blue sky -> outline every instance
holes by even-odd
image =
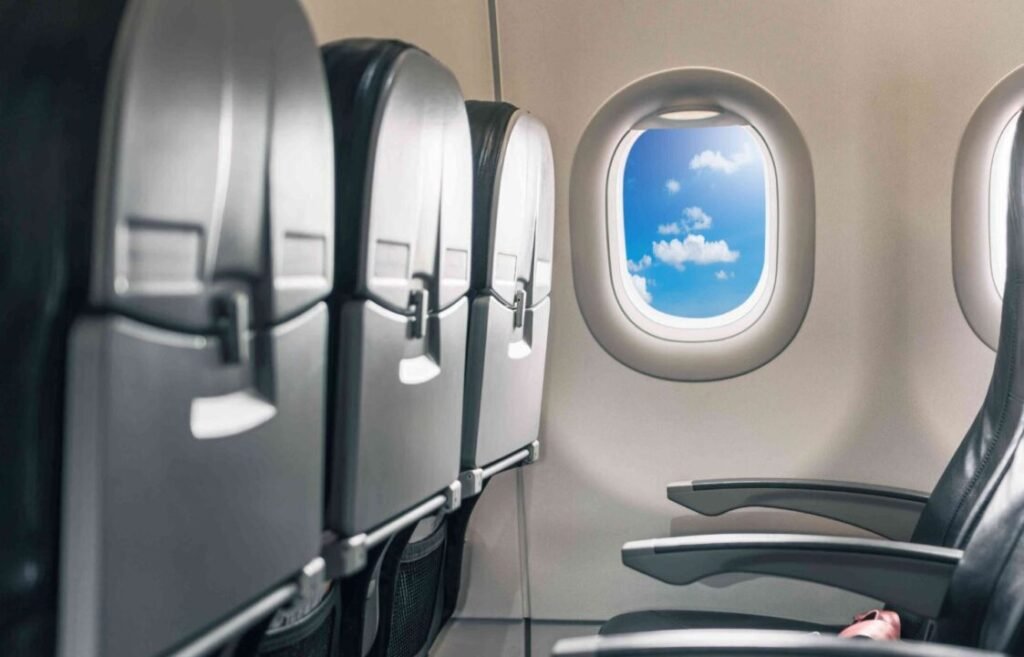
[[[623,194],[625,247],[634,285],[655,309],[681,317],[702,318],[718,316],[742,304],[755,289],[764,265],[765,233],[765,182],[764,161],[755,138],[745,126],[646,130],[635,142],[625,164]]]

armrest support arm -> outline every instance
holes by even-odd
[[[559,641],[554,648],[553,657],[709,657],[856,657],[999,657],[999,653],[939,644],[910,641],[881,641],[844,639],[799,632],[754,630],[678,630],[607,636],[583,637]]]
[[[670,584],[688,584],[716,574],[740,572],[783,577],[819,583],[869,596],[930,618],[938,614],[952,574],[963,554],[959,550],[883,540],[798,534],[717,534],[634,541],[622,546],[622,560],[626,566]]]
[[[704,515],[718,515],[736,509],[747,507],[766,507],[797,511],[829,518],[862,528],[892,540],[908,540],[928,499],[927,494],[905,489],[837,481],[788,479],[715,479],[680,482],[668,485],[668,496],[670,500]]]

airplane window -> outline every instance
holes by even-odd
[[[763,142],[754,129],[733,118],[734,125],[714,125],[701,127],[655,128],[632,131],[620,148],[628,149],[622,169],[621,219],[624,251],[622,265],[633,287],[629,296],[651,319],[682,327],[725,325],[753,310],[770,285],[773,272],[766,265],[770,222],[771,165]],[[689,112],[700,117],[707,113]]]
[[[957,299],[969,326],[982,341],[994,351],[997,347],[1006,271],[1006,227],[1010,174],[1010,156],[1018,119],[1024,106],[1024,67],[1020,67],[999,81],[981,101],[966,125],[957,153],[953,178],[951,216],[953,278]]]
[[[1006,245],[1008,198],[1010,179],[1010,163],[1012,146],[1020,113],[1018,112],[1007,123],[1000,134],[993,156],[989,181],[989,233],[990,267],[992,278],[1001,299],[1003,295],[1006,270]]]
[[[742,375],[770,362],[794,340],[806,314],[813,287],[815,235],[814,177],[808,149],[799,128],[781,101],[755,82],[727,71],[703,68],[684,68],[652,74],[623,87],[596,110],[576,149],[569,193],[570,231],[574,286],[581,313],[601,346],[623,364],[650,375],[673,380],[706,381]]]

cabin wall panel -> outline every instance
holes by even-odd
[[[454,618],[439,634],[430,652],[430,657],[475,657],[485,654],[489,657],[522,657],[529,654],[525,644],[526,636],[523,619],[512,621],[465,619]],[[536,653],[544,655],[549,653]]]
[[[756,511],[710,519],[693,516],[665,499],[665,484],[673,480],[737,476],[837,478],[930,490],[976,412],[986,388],[994,354],[970,331],[955,298],[950,257],[950,199],[954,157],[967,120],[990,87],[1024,62],[1024,5],[1011,0],[971,3],[949,0],[822,2],[815,0],[674,0],[498,0],[498,26],[503,97],[538,114],[553,135],[557,181],[555,280],[540,464],[525,469],[530,605],[534,619],[597,620],[640,607],[697,607],[776,613],[837,622],[866,601],[817,586],[761,580],[671,588],[622,567],[618,550],[625,540],[713,530],[835,530],[836,524],[791,514]],[[576,144],[594,111],[618,89],[651,72],[682,66],[715,66],[749,77],[775,94],[794,116],[809,145],[815,174],[817,221],[815,291],[804,325],[790,347],[763,368],[738,378],[709,383],[669,382],[642,375],[615,361],[593,340],[574,297],[568,214],[568,181]]]
[[[492,478],[476,504],[466,533],[462,567],[462,586],[455,612],[455,617],[467,619],[495,619],[521,621],[524,617],[523,568],[518,488],[520,484],[518,471],[513,470],[499,474]]]

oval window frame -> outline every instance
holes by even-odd
[[[709,68],[682,68],[649,75],[621,89],[599,108],[583,133],[574,158],[570,187],[570,230],[574,282],[577,299],[588,328],[605,350],[625,365],[650,375],[671,380],[698,381],[716,380],[741,375],[765,365],[783,351],[798,333],[810,303],[814,279],[815,209],[813,171],[809,150],[800,130],[783,104],[760,85],[735,73]],[[775,187],[774,201],[776,245],[774,283],[756,317],[746,325],[723,332],[637,320],[638,309],[630,297],[624,257],[615,238],[622,217],[610,207],[616,154],[621,155],[621,143],[632,130],[667,113],[709,110],[738,117],[759,135],[767,150],[766,163],[772,165]]]
[[[993,273],[991,234],[991,182],[994,159],[999,138],[1008,124],[1024,105],[1024,67],[1020,67],[1003,78],[988,92],[971,115],[960,142],[954,168],[951,213],[951,242],[954,286],[958,302],[968,324],[981,341],[993,350],[997,349],[1002,308],[1002,298]]]

